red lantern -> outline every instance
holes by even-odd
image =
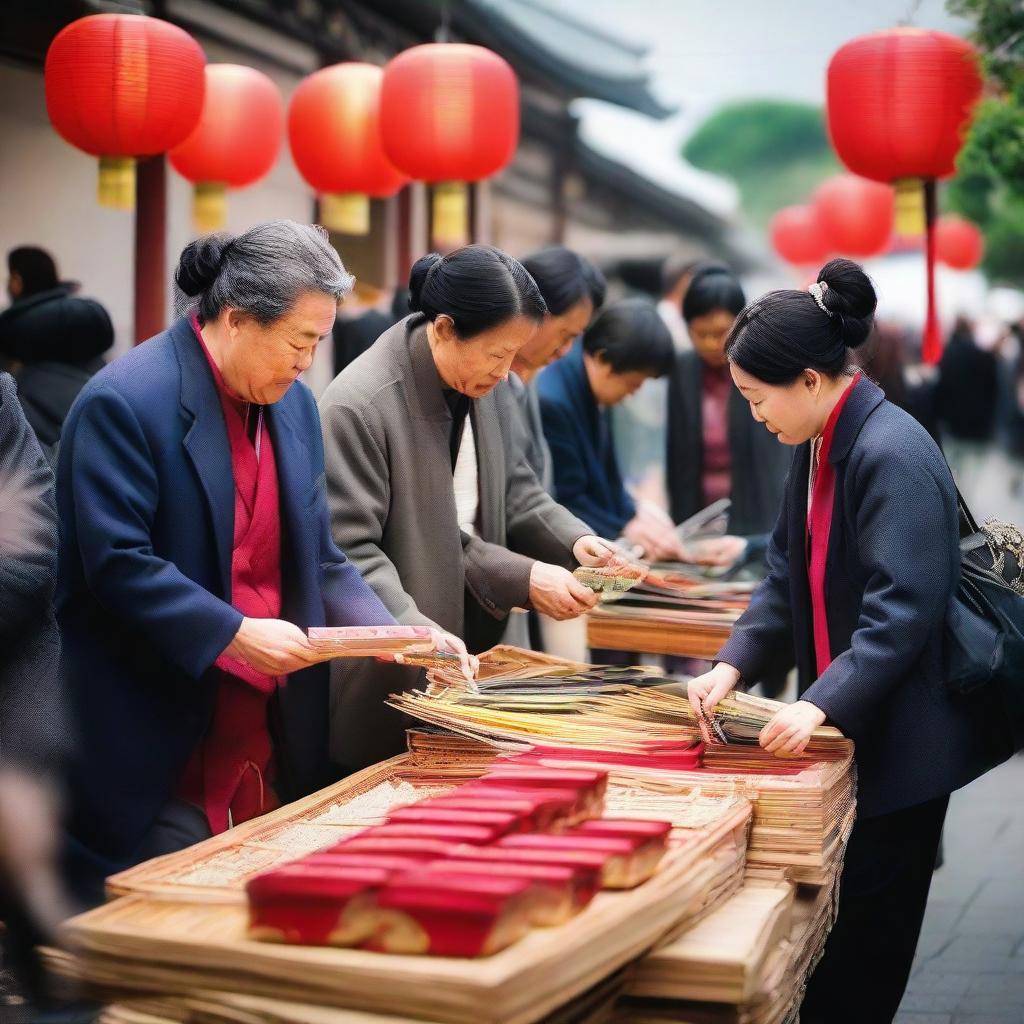
[[[794,205],[779,210],[772,218],[769,229],[772,244],[778,254],[788,263],[799,266],[821,265],[830,254],[831,248],[825,235],[816,209],[811,205]]]
[[[82,18],[66,26],[50,44],[45,63],[45,88],[48,114],[56,131],[74,146],[100,158],[99,203],[127,210],[134,207],[134,158],[164,153],[184,140],[196,125],[203,105],[205,57],[197,42],[182,29],[156,18],[122,14],[100,14]]]
[[[267,174],[275,162],[281,147],[284,119],[283,100],[276,86],[268,76],[251,68],[230,63],[206,66],[205,98],[199,122],[189,136],[168,155],[172,166],[195,186],[193,210],[196,227],[201,231],[211,231],[223,226],[226,212],[225,187],[240,188],[253,183]]]
[[[368,234],[370,210],[368,196],[383,198],[396,194],[408,179],[388,161],[381,144],[380,129],[381,85],[384,73],[380,67],[366,63],[348,62],[322,69],[303,80],[293,94],[288,115],[288,131],[292,155],[302,176],[320,195],[321,217],[328,228],[351,234]]]
[[[859,37],[840,48],[830,62],[827,80],[828,121],[831,138],[838,155],[851,172],[877,181],[892,182],[896,185],[897,231],[905,236],[920,232],[920,210],[924,210],[927,230],[928,308],[924,339],[925,362],[937,362],[941,354],[941,335],[935,306],[933,225],[935,218],[935,180],[950,176],[983,86],[975,49],[963,39],[941,32],[912,28],[900,28]]]
[[[385,68],[381,100],[381,126],[384,149],[393,163],[411,177],[434,184],[434,238],[455,245],[465,241],[468,205],[465,182],[477,181],[497,173],[513,159],[519,136],[519,95],[516,75],[507,62],[487,48],[465,44],[440,43],[416,46],[399,54]]]
[[[894,217],[893,191],[890,186],[852,175],[839,175],[826,180],[815,192],[814,203],[822,228],[833,250],[855,257],[873,256],[883,251],[889,242],[892,233]]]
[[[939,218],[935,225],[935,245],[936,259],[957,270],[970,270],[978,266],[983,256],[984,244],[982,233],[975,224],[955,215],[946,215]]]

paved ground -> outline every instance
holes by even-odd
[[[896,1024],[1024,1024],[1024,755],[1020,755],[952,797],[945,834],[945,862],[935,875],[914,971]]]

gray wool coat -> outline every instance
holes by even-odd
[[[326,482],[334,538],[400,624],[437,626],[464,638],[471,651],[482,651],[500,639],[509,610],[528,606],[530,573],[535,559],[573,568],[572,545],[592,530],[557,503],[542,489],[526,460],[517,431],[519,410],[507,383],[474,402],[474,432],[479,470],[480,505],[476,537],[462,532],[457,523],[449,442],[451,416],[427,340],[425,317],[416,313],[393,326],[333,381],[319,401],[325,448]],[[422,671],[361,661],[335,663],[332,670],[331,753],[336,762],[353,770],[401,752],[408,720],[385,706],[386,695],[422,684]]]

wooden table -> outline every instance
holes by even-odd
[[[730,636],[732,624],[694,622],[692,617],[680,616],[654,608],[631,607],[610,603],[589,613],[587,626],[588,644],[591,649],[619,650],[711,660]]]

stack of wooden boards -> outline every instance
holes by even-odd
[[[76,954],[49,953],[54,971],[87,984],[88,991],[114,1001],[105,1024],[264,1024],[478,1024],[595,1024],[599,1021],[786,1021],[831,922],[832,896],[846,832],[840,827],[831,857],[817,833],[842,810],[841,791],[852,792],[847,743],[825,732],[815,743],[832,751],[793,763],[789,775],[772,773],[778,762],[754,748],[735,744],[703,751],[680,708],[659,725],[684,730],[659,750],[548,743],[538,747],[517,738],[497,746],[468,729],[465,736],[423,728],[410,733],[411,752],[346,779],[327,790],[177,854],[149,862],[109,880],[114,902],[71,921],[66,932]],[[632,891],[599,893],[584,911],[557,927],[537,928],[503,951],[476,960],[377,953],[365,950],[268,944],[246,938],[245,882],[260,872],[334,844],[383,821],[399,806],[440,795],[510,759],[545,768],[594,766],[610,773],[604,813],[607,817],[661,819],[673,823],[670,850],[656,875]],[[547,670],[555,681],[588,668],[502,647],[483,659],[482,683],[524,679],[531,690]],[[792,889],[793,868],[820,883]],[[740,703],[736,715],[755,718],[759,708]],[[696,942],[687,939],[686,929],[700,927]],[[795,820],[799,841],[787,836]]]
[[[720,582],[703,579],[682,567],[655,567],[626,593],[608,595],[588,616],[588,641],[591,648],[636,651],[707,659],[713,657],[728,637],[732,626],[746,608],[756,584],[751,582]]]

